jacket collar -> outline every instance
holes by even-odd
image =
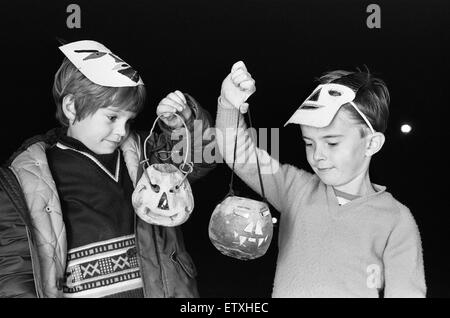
[[[48,131],[44,134],[37,135],[26,140],[11,156],[6,162],[6,166],[16,166],[12,163],[26,151],[32,150],[30,154],[31,158],[38,156],[41,157],[38,153],[42,150],[46,150],[47,148],[56,144],[61,137],[61,136],[66,134],[68,128],[62,127],[58,128],[55,128]],[[142,173],[142,168],[140,164],[141,158],[141,153],[140,138],[139,134],[131,133],[123,143],[120,148],[121,148],[128,171],[134,186],[135,186],[138,180],[137,179]],[[40,143],[41,147],[32,147],[32,146]]]

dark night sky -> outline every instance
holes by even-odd
[[[281,127],[315,86],[314,79],[325,71],[366,67],[386,81],[391,93],[391,114],[385,147],[373,160],[371,170],[372,181],[386,186],[397,199],[411,209],[421,231],[429,297],[450,297],[450,247],[450,218],[446,200],[449,165],[446,148],[449,137],[448,122],[449,62],[444,50],[449,41],[449,2],[445,0],[395,1],[326,0],[222,1],[17,1],[0,4],[2,16],[0,23],[2,46],[3,89],[0,134],[3,140],[0,158],[2,162],[27,138],[56,126],[51,90],[54,74],[63,59],[55,36],[70,41],[89,39],[100,41],[139,71],[147,86],[149,96],[146,108],[135,125],[137,129],[150,129],[158,101],[175,89],[190,93],[215,117],[217,99],[222,81],[235,61],[243,60],[256,80],[257,92],[249,99],[255,127]],[[223,163],[215,171],[194,185],[196,208],[190,220],[183,225],[187,247],[197,264],[199,289],[202,297],[270,297],[277,253],[276,238],[265,256],[254,261],[242,262],[223,256],[210,243],[207,232],[210,213],[227,193],[230,171]],[[280,161],[308,169],[298,129],[293,126],[280,129]],[[69,29],[66,25],[66,6],[74,2],[81,6],[81,29]],[[369,29],[366,25],[366,6],[375,2],[381,6],[381,29]],[[399,128],[403,122],[411,123],[413,130],[409,135],[402,135]],[[243,183],[237,182],[236,187],[242,194],[257,198]]]

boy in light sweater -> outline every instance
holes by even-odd
[[[425,297],[426,290],[420,234],[411,212],[386,191],[386,187],[371,183],[369,175],[370,158],[381,149],[385,140],[383,133],[387,127],[389,95],[385,82],[365,72],[333,71],[321,77],[320,84],[287,122],[300,125],[308,162],[314,174],[287,164],[281,164],[265,151],[257,148],[247,132],[244,119],[241,114],[246,112],[249,105],[245,100],[255,92],[255,83],[243,62],[237,62],[223,82],[218,104],[216,127],[224,138],[217,138],[219,149],[228,164],[232,164],[236,131],[238,135],[235,171],[240,178],[255,191],[260,192],[255,152],[260,160],[262,178],[267,199],[281,214],[278,244],[279,250],[272,297]],[[238,115],[240,127],[236,130]]]

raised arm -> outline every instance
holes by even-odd
[[[171,151],[172,163],[179,166],[183,161],[186,149],[186,130],[179,116],[172,115],[175,113],[181,116],[188,129],[190,138],[189,157],[191,162],[193,162],[193,171],[187,176],[190,183],[194,182],[208,173],[216,167],[216,162],[205,160],[204,156],[205,148],[214,148],[215,145],[214,132],[211,115],[190,95],[177,90],[170,93],[159,102],[157,109],[157,116],[162,115],[160,125],[160,127],[164,135],[158,143],[164,145],[164,151]]]
[[[309,180],[311,175],[290,165],[282,165],[265,151],[257,148],[247,129],[244,118],[241,113],[245,113],[248,109],[249,105],[246,101],[256,90],[255,82],[248,71],[244,63],[240,61],[234,64],[231,71],[222,83],[221,94],[219,98],[216,123],[218,149],[226,162],[231,168],[233,164],[235,138],[237,133],[237,142],[235,164],[235,172],[243,181],[257,193],[261,194],[261,189],[258,174],[256,155],[258,156],[265,193],[268,200],[278,211],[282,212],[289,208],[286,198],[290,194],[298,193],[303,185]],[[239,115],[239,130],[236,127]]]

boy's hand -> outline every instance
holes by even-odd
[[[156,112],[158,116],[162,114],[161,120],[168,126],[173,129],[183,127],[183,123],[182,123],[180,118],[172,114],[176,113],[181,116],[186,123],[192,115],[192,111],[188,105],[184,95],[181,91],[177,90],[168,95],[160,101]]]
[[[224,80],[222,84],[221,93],[221,100],[225,107],[234,107],[240,109],[241,113],[246,113],[249,105],[245,103],[248,98],[256,91],[255,80],[252,78],[245,65],[241,60],[232,66],[231,72]]]

